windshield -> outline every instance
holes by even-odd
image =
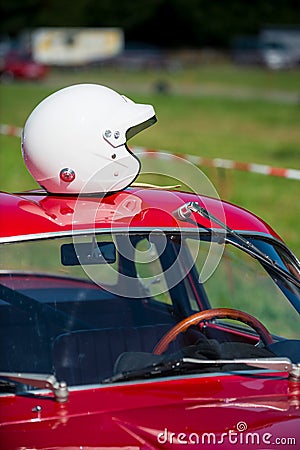
[[[230,308],[252,315],[263,324],[272,335],[273,342],[270,346],[260,338],[258,329],[232,317],[212,317],[190,327],[170,342],[162,353],[168,356],[201,348],[201,357],[214,358],[277,356],[276,348],[281,348],[279,355],[295,359],[299,353],[299,293],[293,284],[264,267],[256,260],[231,243],[213,242],[209,233],[177,233],[151,230],[133,233],[105,233],[53,238],[2,244],[2,251],[0,279],[1,291],[0,309],[1,331],[0,372],[52,373],[70,385],[85,385],[99,382],[113,376],[119,369],[120,358],[127,354],[132,360],[127,369],[136,367],[133,360],[147,354],[145,365],[151,361],[151,356],[158,343],[175,325],[194,314],[214,308]],[[297,263],[283,246],[260,238],[247,236],[252,242],[295,276],[298,272]]]

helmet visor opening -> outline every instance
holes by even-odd
[[[149,119],[128,129],[126,133],[126,141],[130,139],[137,134],[157,122],[157,120],[156,116],[154,116]]]

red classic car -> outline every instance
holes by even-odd
[[[0,79],[5,82],[11,81],[16,79],[23,80],[42,80],[47,76],[49,71],[48,67],[43,64],[38,63],[29,57],[18,53],[10,53],[4,57],[3,61],[0,65]]]
[[[300,331],[299,262],[278,235],[263,220],[243,209],[215,198],[176,190],[150,187],[136,187],[132,185],[116,192],[97,194],[52,193],[42,190],[12,194],[2,193],[0,197],[1,212],[0,243],[2,252],[0,278],[1,343],[0,358],[0,441],[2,449],[98,449],[168,449],[189,446],[195,448],[295,448],[300,445]],[[63,169],[61,179],[73,180],[72,171]]]

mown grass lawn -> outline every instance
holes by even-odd
[[[30,111],[45,97],[59,88],[75,83],[84,82],[102,83],[113,88],[137,101],[154,104],[159,122],[130,141],[130,146],[142,146],[147,148],[205,156],[209,158],[223,158],[287,168],[300,169],[300,71],[270,72],[260,69],[247,70],[228,65],[220,66],[213,65],[191,70],[173,72],[149,71],[145,72],[98,69],[78,71],[53,71],[44,83],[16,83],[0,86],[0,122],[22,127]],[[202,168],[215,185],[221,198],[235,202],[261,216],[274,227],[296,254],[300,255],[299,218],[300,209],[299,194],[299,181],[235,171]],[[11,191],[29,189],[36,186],[26,170],[21,157],[20,140],[15,137],[0,136],[1,174],[1,189]],[[158,92],[157,85],[163,81],[170,88],[163,94]]]

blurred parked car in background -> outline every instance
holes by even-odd
[[[239,64],[253,64],[262,65],[273,70],[293,68],[299,66],[300,62],[300,28],[267,28],[262,30],[258,36],[239,36],[233,41],[232,48],[232,56],[234,61]]]
[[[180,68],[180,64],[177,58],[172,57],[169,52],[162,48],[142,42],[131,42],[126,43],[123,51],[117,56],[110,60],[115,66],[123,68],[135,70],[146,69],[163,69],[172,70]]]
[[[32,80],[39,80],[44,79],[47,75],[49,70],[47,66],[36,62],[31,59],[30,56],[16,52],[10,52],[3,58],[0,64],[0,74],[1,80],[6,82],[11,81],[15,79]]]

